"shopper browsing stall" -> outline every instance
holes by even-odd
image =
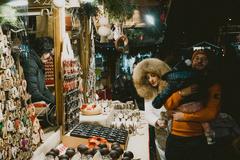
[[[155,58],[148,58],[138,63],[133,72],[133,78],[134,84],[139,95],[144,98],[145,103],[144,108],[145,106],[145,110],[144,114],[145,118],[151,126],[149,127],[155,127],[155,131],[151,132],[151,129],[150,132],[150,152],[156,152],[154,149],[154,141],[156,144],[157,148],[157,152],[161,159],[165,159],[164,152],[165,148],[165,144],[168,133],[168,130],[166,129],[164,117],[160,116],[160,113],[164,113],[166,111],[164,107],[160,109],[156,109],[152,107],[152,101],[158,93],[159,93],[165,88],[167,84],[161,79],[162,75],[170,71],[170,67],[167,64],[160,60]],[[152,145],[151,146],[151,141],[153,141]],[[154,132],[156,132],[156,136],[155,134]]]
[[[53,42],[52,38],[48,37],[39,37],[41,38],[37,38],[35,42],[31,45],[30,51],[28,55],[24,57],[22,57],[22,64],[25,78],[27,82],[27,89],[30,94],[31,94],[31,98],[32,102],[38,102],[43,101],[51,106],[55,106],[55,98],[48,88],[46,87],[45,82],[45,75],[44,64],[50,57],[53,51]],[[49,108],[55,110],[54,107]]]

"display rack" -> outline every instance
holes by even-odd
[[[35,114],[35,110],[30,100],[30,96],[27,92],[27,83],[25,79],[24,79],[20,70],[20,65],[15,62],[12,55],[11,49],[9,44],[11,44],[7,38],[3,33],[0,25],[0,159],[30,159],[34,151],[38,146],[42,140],[43,132],[40,127],[39,122]]]
[[[65,34],[65,37],[63,42],[62,63],[62,67],[63,91],[63,104],[64,110],[63,133],[65,134],[71,130],[72,129],[79,123],[80,107],[82,105],[83,101],[83,95],[80,88],[82,79],[81,80],[82,71],[79,60],[74,56],[70,41],[68,34]]]
[[[79,88],[80,82],[81,77],[80,76],[81,71],[80,70],[80,65],[77,60],[71,59],[73,60],[64,60],[63,63],[63,70],[64,74],[63,83],[63,94],[64,100],[63,102],[65,110],[64,109],[65,125],[65,130],[64,132],[66,133],[72,129],[73,127],[79,123],[79,121],[80,107],[82,103],[81,99],[82,95]]]

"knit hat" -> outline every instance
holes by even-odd
[[[206,55],[208,58],[208,53],[205,51],[201,50],[197,50],[193,52],[192,57],[192,61],[194,59],[196,55],[201,54]]]

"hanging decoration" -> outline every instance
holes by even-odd
[[[82,23],[84,23],[83,20],[85,16],[88,20],[91,17],[96,16],[98,14],[99,10],[95,3],[87,3],[85,2],[81,3],[77,3],[76,0],[70,0],[67,4],[67,5],[69,16],[66,17],[67,25],[67,30],[69,31],[70,29],[75,30],[79,30],[81,27],[80,21]],[[71,16],[71,20],[70,18]]]
[[[64,132],[66,133],[70,131],[75,125],[79,123],[79,106],[81,106],[83,102],[83,97],[81,84],[82,78],[81,80],[82,70],[80,64],[77,58],[74,57],[74,55],[70,41],[69,35],[66,32],[63,42],[62,57],[63,81],[63,93],[64,115]]]
[[[30,159],[34,151],[43,141],[43,132],[40,125],[36,114],[34,105],[32,104],[30,98],[32,97],[27,92],[27,83],[25,79],[23,79],[22,72],[17,63],[13,58],[11,49],[9,45],[10,43],[8,40],[6,35],[4,35],[0,25],[0,159]],[[9,37],[11,41],[11,37]]]
[[[79,8],[78,9],[78,13],[79,19],[83,16],[87,16],[88,18],[92,16],[96,16],[98,12],[98,8],[95,4],[89,3],[81,3]]]
[[[108,37],[111,33],[111,31],[109,23],[108,18],[107,18],[104,16],[103,16],[99,18],[99,23],[100,27],[98,29],[98,33],[101,37],[100,39],[100,43],[104,43],[108,42]]]
[[[136,8],[135,6],[135,2],[129,3],[129,0],[123,0],[119,1],[113,0],[107,0],[105,1],[104,2],[104,6],[109,15],[110,18],[115,20],[119,20],[121,22],[125,21],[127,19],[131,18],[133,14],[134,9]]]
[[[18,28],[22,28],[22,24],[23,25],[21,21],[20,22],[16,15],[18,14],[17,10],[12,8],[12,7],[7,5],[3,5],[1,6],[0,7],[0,25],[7,24],[8,24],[14,27]]]
[[[119,37],[115,42],[115,46],[116,50],[120,52],[120,53],[124,53],[128,52],[128,40],[127,36],[123,35]]]
[[[104,8],[108,15],[108,18],[112,21],[111,30],[109,26],[109,28],[106,28],[110,25],[106,26],[106,25],[102,27],[102,25],[99,29],[98,33],[101,34],[105,33],[105,36],[109,36],[107,38],[112,40],[114,41],[116,50],[120,52],[120,53],[124,53],[128,52],[128,40],[127,36],[123,33],[123,24],[126,20],[131,18],[134,12],[135,6],[135,2],[133,1],[132,0],[130,4],[129,1],[130,0],[124,0],[120,1],[110,0],[104,1],[106,0],[99,1],[100,4],[103,4]],[[100,41],[101,42],[102,41],[102,37]],[[99,22],[101,20],[100,18]]]

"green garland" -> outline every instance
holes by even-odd
[[[129,0],[103,0],[99,2],[102,3],[103,3],[106,10],[109,14],[109,17],[112,19],[121,21],[125,21],[127,19],[131,18],[133,14],[133,12],[136,7],[134,2],[130,2]]]
[[[81,3],[80,6],[80,8],[78,8],[78,14],[79,18],[83,16],[91,17],[92,16],[96,16],[99,11],[98,7],[94,4],[88,3]]]
[[[139,30],[133,29],[128,29],[130,30],[125,30],[125,32],[127,36],[129,39],[130,40],[134,40],[132,41],[138,40],[140,36],[144,35],[144,32]]]
[[[7,24],[11,25],[12,26],[18,26],[18,21],[17,16],[15,16],[17,12],[16,10],[7,5],[3,5],[1,6],[0,7],[0,25]]]

